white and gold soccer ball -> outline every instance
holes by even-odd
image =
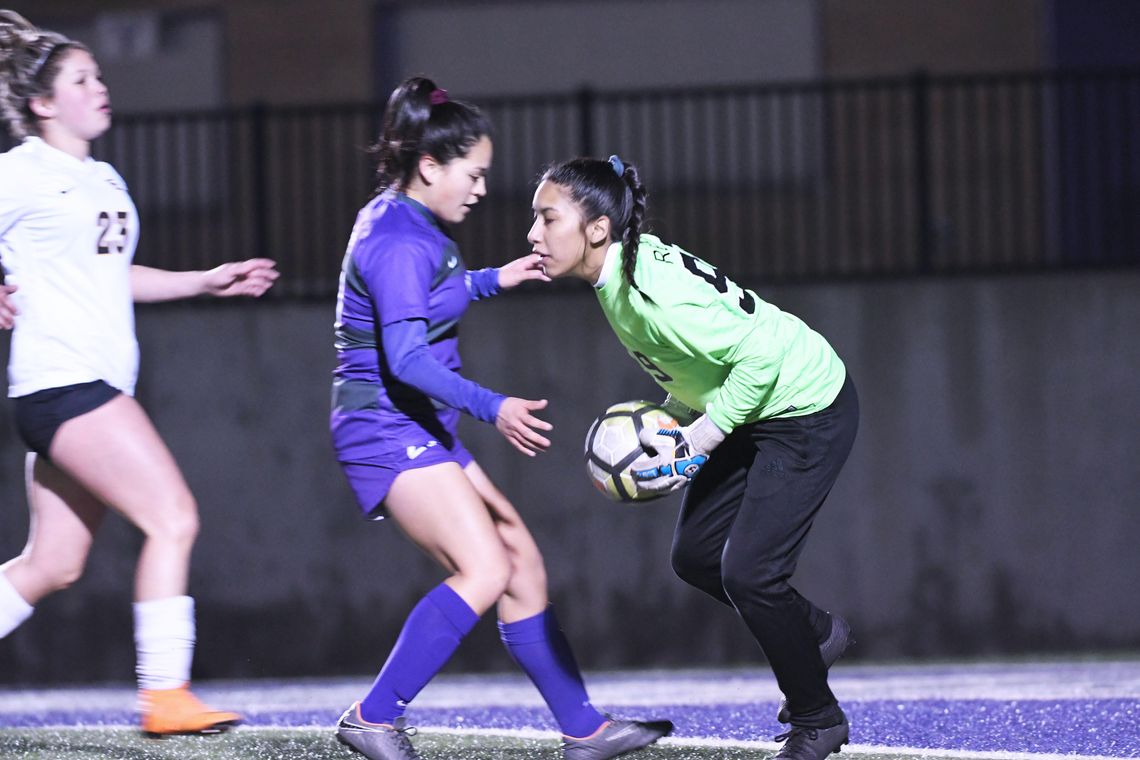
[[[667,429],[679,426],[677,420],[657,404],[641,400],[633,400],[610,405],[591,425],[585,439],[584,452],[587,474],[596,488],[613,501],[627,503],[651,500],[667,494],[639,492],[632,476],[632,470],[648,466],[648,460],[657,453],[643,447],[639,439],[641,429]]]

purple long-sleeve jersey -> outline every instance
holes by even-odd
[[[503,397],[459,375],[458,323],[473,296],[493,294],[494,269],[468,273],[456,245],[429,210],[419,203],[401,194],[387,193],[372,200],[359,212],[342,266],[335,327],[337,365],[334,373],[333,436],[342,460],[385,446],[397,449],[405,444],[400,439],[387,440],[383,430],[397,431],[409,420],[433,426],[441,408],[450,407],[492,422]],[[337,426],[338,417],[364,415],[379,429],[360,439],[358,426]],[[409,324],[425,332],[424,343],[394,349],[384,342],[407,338]],[[409,348],[417,355],[407,364],[421,371],[409,372],[403,364]],[[426,364],[435,372],[423,373]]]

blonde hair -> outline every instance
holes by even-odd
[[[72,49],[89,50],[86,46],[61,34],[38,29],[19,14],[13,11],[0,9],[0,116],[13,137],[20,139],[39,132],[37,118],[30,108],[32,98],[49,98],[62,61],[61,53]]]

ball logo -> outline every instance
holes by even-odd
[[[656,430],[670,430],[678,428],[678,422],[658,405],[651,402],[636,400],[611,405],[591,425],[586,437],[584,455],[587,473],[594,487],[611,500],[624,503],[642,502],[658,498],[666,494],[639,489],[632,473],[653,466],[652,458],[658,453],[644,448],[638,436],[643,429]]]

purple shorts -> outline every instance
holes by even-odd
[[[438,410],[434,420],[426,424],[407,417],[384,414],[374,408],[333,414],[331,422],[332,436],[338,459],[363,513],[369,519],[385,518],[383,501],[396,477],[404,471],[450,462],[466,467],[474,458],[459,439],[456,430],[460,413],[453,409]]]

